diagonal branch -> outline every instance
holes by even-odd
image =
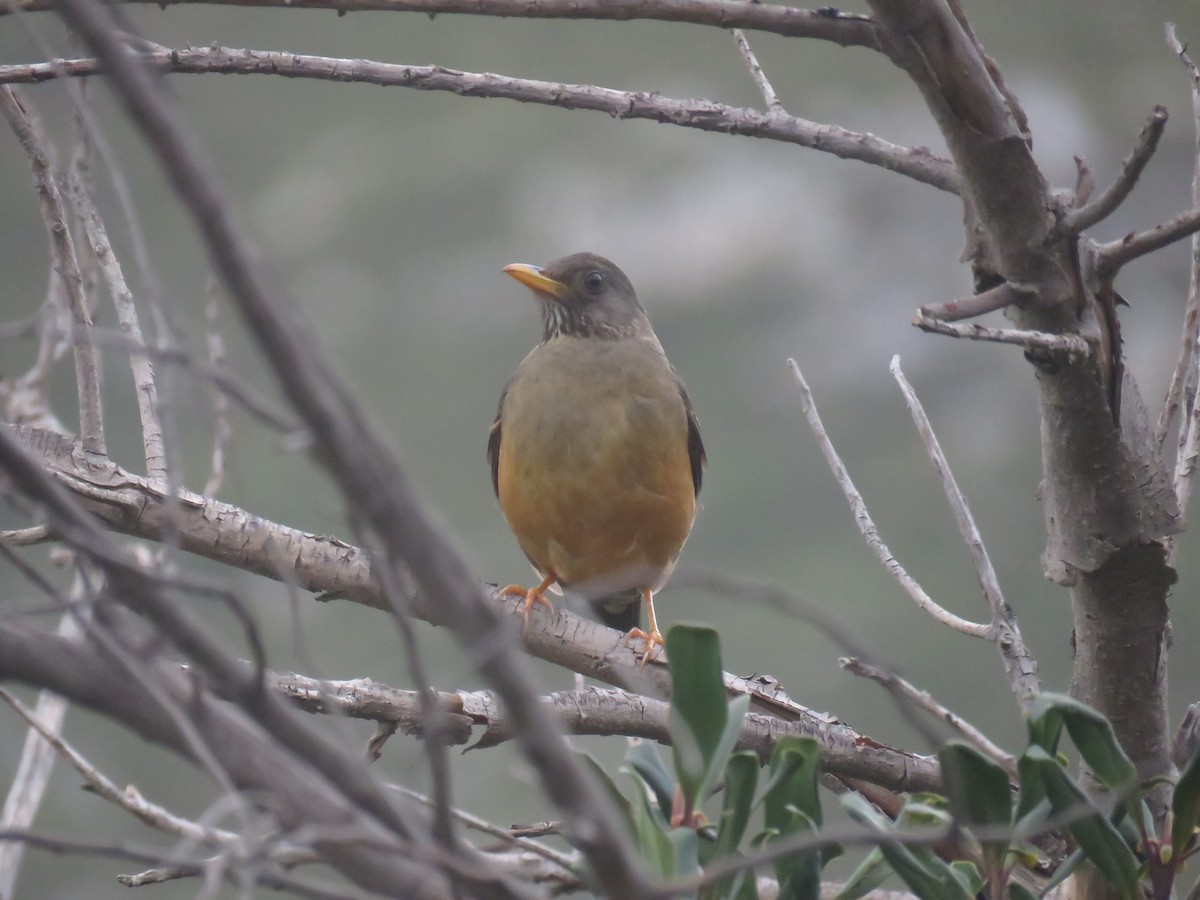
[[[341,82],[354,82],[451,92],[464,96],[502,98],[568,109],[602,111],[617,119],[643,119],[711,132],[748,136],[791,143],[874,165],[952,193],[957,190],[957,177],[952,165],[927,149],[900,146],[870,135],[777,113],[734,107],[705,100],[670,99],[653,92],[627,92],[589,85],[575,85],[515,78],[489,73],[469,73],[437,66],[412,66],[269,51],[212,47],[175,49],[152,46],[140,55],[145,64],[157,70],[188,74],[260,74]],[[26,65],[0,66],[0,83],[36,83],[62,76],[79,77],[100,73],[101,67],[96,59],[72,59]],[[743,8],[769,9],[773,7],[742,4]]]
[[[824,455],[851,507],[857,525],[870,548],[916,603],[936,620],[959,632],[975,637],[988,638],[991,626],[966,620],[950,612],[937,604],[907,572],[882,540],[861,495],[853,483],[823,426],[809,387],[795,360],[789,358],[788,362],[799,387],[803,411]]]
[[[519,729],[521,749],[537,772],[547,795],[570,822],[576,842],[607,892],[632,898],[643,895],[649,882],[613,805],[568,746],[540,704],[532,672],[494,606],[489,605],[465,561],[418,498],[414,487],[379,434],[369,425],[349,389],[326,362],[315,336],[249,249],[250,239],[234,216],[211,161],[197,143],[178,108],[169,101],[151,70],[130,54],[115,33],[111,11],[96,0],[63,0],[59,11],[102,61],[122,102],[163,165],[167,177],[199,229],[218,272],[276,374],[281,388],[311,429],[314,454],[367,526],[377,531],[390,565],[429,595],[439,597],[456,638],[478,670],[502,696]],[[293,728],[289,718],[272,721]]]
[[[16,135],[30,161],[54,255],[56,270],[66,293],[74,327],[73,341],[79,402],[80,430],[86,452],[102,455],[106,453],[100,384],[99,361],[90,334],[91,318],[83,288],[83,279],[73,243],[65,206],[52,171],[51,152],[38,124],[10,86],[0,86],[0,109]]]
[[[899,356],[894,356],[889,368],[901,389],[913,419],[929,455],[942,480],[944,492],[953,511],[963,539],[971,555],[979,581],[992,615],[988,636],[997,646],[1014,692],[1023,710],[1027,711],[1040,691],[1037,663],[1025,647],[1015,614],[1004,597],[994,568],[966,499],[959,488],[922,405],[914,390],[900,368]]]
[[[34,455],[47,474],[90,514],[122,534],[159,541],[169,532],[182,548],[233,567],[320,593],[320,600],[340,599],[387,611],[390,607],[371,571],[366,551],[330,536],[308,534],[258,517],[231,505],[184,492],[176,499],[110,462],[104,467],[79,455],[77,443],[65,436],[25,428],[0,426],[0,433],[12,433],[26,450]],[[620,633],[562,610],[551,617],[535,612],[522,636],[526,651],[532,655],[609,684],[623,685],[633,671],[647,690],[666,696],[672,686],[666,668],[652,665],[639,669],[640,654],[625,644]],[[820,739],[828,757],[854,761],[856,777],[889,787],[905,782],[914,763],[908,754],[874,753],[877,744],[839,721],[798,704],[773,680],[724,674],[727,691],[751,696],[752,709],[782,723],[771,727],[796,727]],[[411,599],[411,614],[433,624],[444,624],[445,609],[436,597],[419,593]],[[522,600],[492,596],[497,608],[515,619]],[[287,559],[291,567],[283,572],[278,561]],[[750,586],[738,583],[735,590],[744,593]]]
[[[1096,270],[1101,279],[1111,279],[1123,266],[1136,259],[1163,248],[1182,239],[1200,232],[1200,208],[1194,208],[1177,215],[1166,222],[1141,232],[1131,233],[1120,239],[1098,245],[1096,249]]]
[[[936,700],[927,692],[921,690],[892,671],[856,658],[843,657],[839,661],[840,665],[849,672],[874,681],[945,723],[1013,776],[1017,774],[1016,762],[1013,756],[991,741],[983,732]]]
[[[1113,183],[1092,202],[1066,213],[1060,225],[1060,231],[1065,235],[1077,235],[1111,215],[1133,190],[1142,172],[1154,153],[1167,123],[1168,115],[1166,107],[1156,106],[1141,133],[1133,151],[1122,163],[1121,171]]]

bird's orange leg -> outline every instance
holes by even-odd
[[[645,644],[645,651],[640,664],[644,666],[653,652],[655,646],[664,646],[665,642],[657,627],[653,604],[653,592],[649,589],[643,589],[642,593],[647,611],[649,633],[639,628],[631,629],[624,638],[625,643],[638,639],[643,640]]]
[[[523,633],[527,632],[530,610],[536,604],[545,605],[553,614],[554,608],[553,603],[545,597],[545,591],[557,581],[557,576],[552,572],[548,572],[537,587],[527,589],[513,583],[500,590],[500,596],[524,596],[523,619]]]

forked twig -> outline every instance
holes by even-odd
[[[789,358],[788,363],[799,387],[803,412],[833,473],[849,503],[857,525],[870,548],[916,603],[938,621],[962,633],[981,638],[990,638],[991,626],[966,620],[946,610],[932,599],[895,558],[880,537],[877,528],[868,511],[862,496],[855,487],[841,459],[829,438],[820,419],[811,391],[796,361]]]
[[[1121,171],[1111,185],[1100,194],[1095,200],[1067,213],[1060,224],[1060,231],[1066,235],[1076,235],[1111,215],[1128,196],[1136,185],[1139,177],[1155,151],[1167,123],[1168,115],[1166,107],[1156,106],[1142,131],[1133,151],[1122,163]]]
[[[83,288],[83,280],[71,235],[71,230],[64,204],[53,175],[52,152],[36,120],[11,86],[0,86],[0,108],[29,159],[56,263],[56,268],[68,298],[73,324],[73,341],[80,415],[80,434],[85,452],[106,456],[107,451],[104,433],[98,357],[90,335],[92,322]]]

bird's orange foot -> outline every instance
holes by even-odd
[[[517,584],[511,584],[498,591],[501,597],[513,596],[524,597],[523,614],[523,623],[522,634],[528,633],[529,617],[530,611],[534,605],[544,605],[552,614],[554,610],[553,603],[545,597],[545,589],[548,584],[544,583],[538,587],[527,589]]]
[[[654,627],[649,633],[639,628],[634,628],[627,633],[621,642],[627,646],[634,640],[643,640],[645,649],[640,663],[643,667],[653,653],[656,646],[660,647],[666,645],[663,636]]]

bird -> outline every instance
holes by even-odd
[[[542,310],[542,340],[524,358],[502,392],[487,447],[493,485],[503,516],[541,580],[534,588],[508,585],[501,594],[523,596],[525,624],[534,605],[554,606],[544,595],[548,589],[586,598],[602,623],[627,631],[625,640],[644,640],[643,664],[662,640],[652,600],[670,576],[695,519],[698,497],[707,461],[696,414],[681,378],[672,367],[628,277],[611,261],[586,251],[563,257],[540,267],[514,262],[501,270],[532,290]],[[641,604],[646,607],[648,632],[639,628]]]

